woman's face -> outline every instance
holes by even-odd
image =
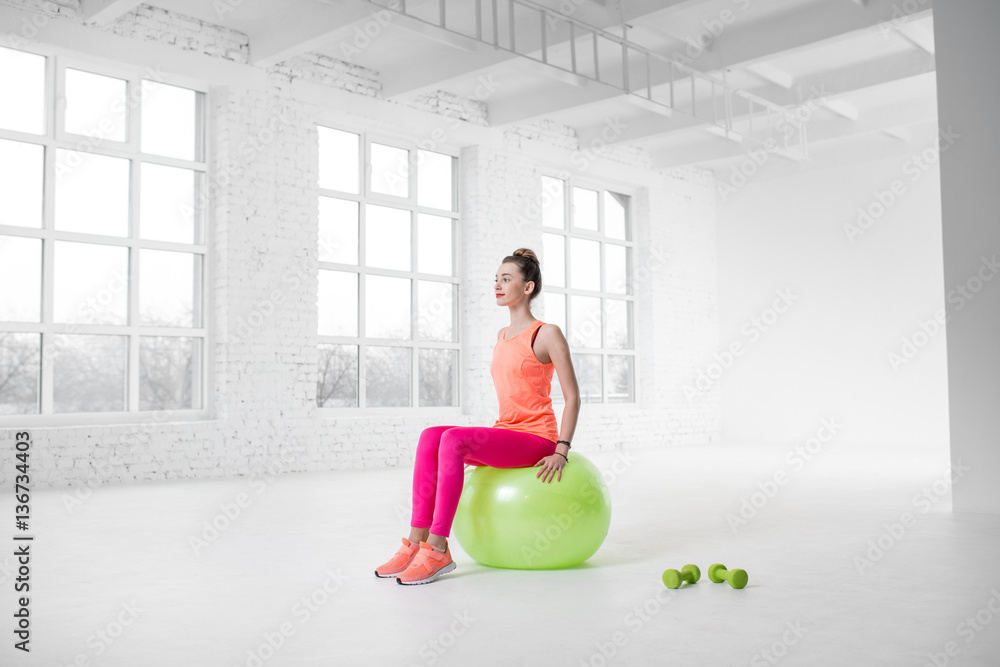
[[[495,278],[495,298],[498,304],[508,306],[523,298],[528,298],[529,294],[525,292],[527,285],[524,281],[517,264],[511,263],[502,263],[498,269]]]

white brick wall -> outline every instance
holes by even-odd
[[[270,69],[263,88],[213,87],[210,101],[213,160],[209,322],[213,349],[210,359],[212,421],[169,424],[153,413],[143,424],[33,428],[35,482],[40,486],[82,487],[121,482],[368,467],[410,466],[420,430],[441,421],[423,416],[324,418],[314,405],[317,370],[317,124],[325,111],[292,98],[292,82],[301,79],[377,99],[382,95],[376,72],[322,56],[307,55]],[[720,419],[716,394],[689,403],[678,389],[705,364],[719,344],[715,284],[714,185],[708,172],[685,170],[663,175],[637,196],[636,317],[641,404],[618,411],[584,406],[573,442],[578,451],[705,442],[717,438]],[[508,129],[500,145],[471,145],[461,149],[462,235],[460,254],[463,415],[448,422],[463,425],[492,425],[498,405],[488,368],[497,330],[507,324],[505,309],[497,308],[488,291],[501,258],[523,244],[541,253],[541,225],[528,213],[540,193],[539,166],[524,149],[538,143],[572,151],[581,149],[576,132],[558,123],[543,121]],[[108,28],[119,35],[159,41],[239,62],[247,61],[245,35],[143,5]],[[398,106],[401,127],[408,111],[439,114],[453,125],[486,126],[487,103],[438,92]],[[596,158],[648,169],[649,153],[633,147],[615,147]],[[13,470],[9,456],[0,466],[0,484],[8,485]],[[76,3],[62,2],[58,13],[75,11]],[[252,139],[259,149],[249,158],[244,149]],[[545,319],[540,298],[534,308],[536,317]],[[16,430],[7,428],[0,435],[8,443]],[[2,1],[25,9],[33,3]]]

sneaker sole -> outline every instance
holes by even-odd
[[[439,576],[450,572],[456,569],[457,564],[453,561],[425,579],[405,582],[397,578],[397,583],[401,585],[416,585],[429,583],[435,580]]]
[[[389,574],[380,574],[376,569],[375,575],[380,578],[389,578],[398,577],[405,569],[395,573]]]

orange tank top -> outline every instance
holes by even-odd
[[[499,418],[493,426],[539,435],[554,442],[558,439],[558,426],[552,406],[550,394],[554,365],[540,363],[531,348],[536,332],[545,323],[537,319],[523,331],[509,340],[505,339],[507,327],[495,345],[490,370],[497,393],[499,405]]]

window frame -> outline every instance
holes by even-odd
[[[358,265],[317,261],[317,270],[331,270],[355,273],[358,277],[358,336],[331,336],[317,333],[317,344],[354,345],[358,346],[358,407],[325,407],[313,402],[321,418],[408,416],[455,418],[462,414],[464,353],[462,335],[463,326],[461,300],[460,254],[463,241],[461,176],[462,170],[460,148],[448,142],[435,142],[433,146],[427,146],[427,141],[364,126],[360,124],[325,116],[317,119],[314,125],[359,135],[359,190],[357,194],[318,187],[318,197],[333,197],[357,202],[359,208]],[[410,279],[410,317],[411,333],[417,332],[419,281],[425,280],[454,285],[455,298],[452,304],[452,318],[456,340],[451,342],[421,340],[415,337],[404,340],[372,338],[365,335],[366,303],[366,275],[377,275]],[[410,170],[408,180],[409,191],[406,199],[387,194],[371,192],[371,146],[372,142],[412,151],[423,150],[448,155],[455,159],[452,175],[454,198],[454,210],[446,211],[417,204],[420,167]],[[368,267],[365,263],[366,241],[366,203],[406,210],[411,212],[410,271]],[[410,406],[363,406],[367,387],[365,347],[374,346],[404,347],[410,349]],[[453,389],[456,404],[452,406],[419,406],[419,353],[420,349],[447,349],[456,351],[456,364],[453,370]],[[422,273],[417,270],[419,225],[418,217],[421,213],[452,218],[452,274],[446,275]]]
[[[601,348],[574,348],[570,337],[565,330],[564,335],[570,345],[571,355],[601,355],[602,401],[582,403],[590,408],[619,411],[638,410],[641,402],[641,370],[636,313],[637,295],[634,288],[635,266],[638,249],[637,199],[644,188],[607,179],[573,173],[551,168],[542,168],[537,173],[541,196],[545,197],[542,176],[563,181],[564,228],[546,226],[539,220],[540,234],[556,234],[563,238],[565,266],[565,286],[552,286],[546,283],[542,293],[564,294],[566,307],[566,329],[571,325],[571,296],[599,298],[601,302]],[[572,264],[569,239],[575,238],[599,242],[601,290],[595,291],[570,287]],[[605,347],[607,336],[607,317],[604,304],[606,299],[624,300],[630,303],[632,348],[620,349]],[[608,401],[608,356],[629,356],[633,358],[632,380],[633,386],[633,400],[620,402]],[[629,247],[626,280],[633,290],[624,294],[607,291],[606,248],[607,243]],[[573,225],[573,187],[598,191],[598,230],[575,229]],[[626,218],[626,240],[606,236],[606,222],[603,191],[629,196]],[[553,406],[566,404],[560,387],[559,397],[553,396]]]
[[[37,135],[0,128],[0,138],[43,146],[43,195],[42,228],[0,226],[1,235],[42,239],[42,285],[40,322],[0,322],[2,332],[40,334],[39,413],[0,415],[0,428],[126,424],[172,423],[212,420],[214,337],[210,319],[215,307],[212,292],[213,263],[210,251],[213,211],[210,182],[213,175],[210,84],[156,70],[154,80],[196,91],[198,116],[196,120],[196,159],[191,161],[140,152],[141,99],[131,100],[142,80],[150,78],[150,67],[124,65],[45,44],[31,43],[13,49],[45,57],[45,134]],[[54,323],[54,245],[59,240],[128,248],[129,276],[127,323],[122,325]],[[129,235],[118,237],[55,229],[55,187],[56,157],[58,149],[129,159]],[[54,394],[51,337],[60,334],[126,336],[124,411],[52,412]],[[140,251],[144,249],[178,251],[201,257],[201,276],[194,286],[201,305],[200,327],[156,327],[139,324],[139,293]],[[178,167],[201,173],[201,180],[195,191],[196,207],[200,201],[202,237],[198,243],[182,243],[139,238],[139,196],[141,192],[141,166],[143,162]],[[157,410],[140,410],[140,339],[145,336],[191,337],[201,341],[199,382],[192,389],[200,400],[200,408]],[[67,68],[127,80],[126,99],[130,104],[127,142],[103,140],[95,147],[93,138],[65,132],[65,72]]]

